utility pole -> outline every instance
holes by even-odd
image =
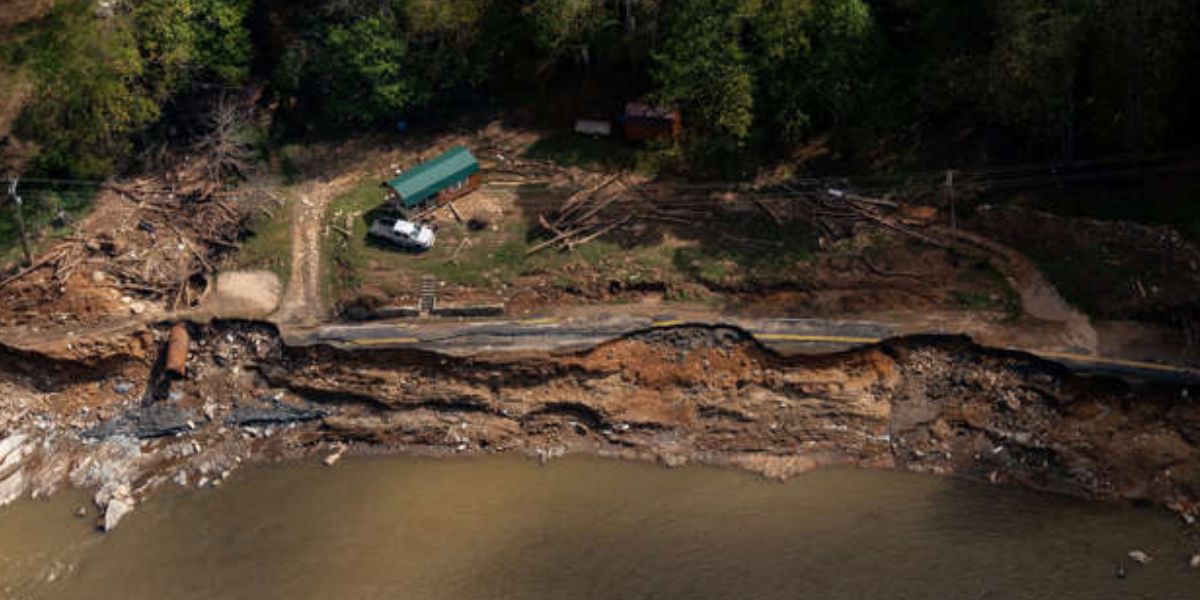
[[[957,230],[956,204],[955,200],[954,179],[955,170],[946,170],[945,185],[949,200],[950,216],[951,226],[953,230]]]
[[[32,265],[32,257],[23,217],[23,200],[17,193],[17,187],[19,178],[10,178],[10,183],[8,193],[14,204],[15,219],[18,227],[20,241],[25,259],[25,266]]]

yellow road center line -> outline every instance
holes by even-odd
[[[685,322],[681,320],[666,320],[664,321],[656,321],[652,323],[652,327],[671,327],[680,325]]]
[[[518,322],[523,325],[533,325],[552,324],[557,322],[557,318],[537,318],[533,319],[527,319]]]
[[[1123,367],[1171,373],[1180,373],[1200,376],[1200,370],[1148,362],[1110,358],[1063,352],[1047,351],[1034,351],[1024,350],[1044,358],[1066,360],[1070,361]],[[783,341],[807,343],[865,344],[879,343],[882,338],[772,333],[761,333],[754,336],[761,341]],[[376,346],[414,344],[422,341],[417,337],[387,337],[385,338],[367,338],[351,340],[347,343],[357,346]],[[653,322],[653,327],[673,327],[685,322],[679,320]],[[549,324],[557,321],[553,318],[525,320],[523,324]]]
[[[1187,368],[1140,361],[1117,359],[1062,352],[1046,351],[1030,351],[1035,355],[1048,358],[1053,358],[1074,361],[1126,367],[1175,373],[1185,373],[1195,375],[1200,375],[1200,371]]]
[[[349,344],[360,346],[374,346],[400,344],[411,344],[421,342],[419,338],[407,337],[409,338],[392,337],[388,338],[368,338],[351,340]]]
[[[758,340],[775,341],[814,342],[855,344],[871,344],[880,342],[881,338],[841,336],[808,335],[792,334],[769,333],[753,334]]]

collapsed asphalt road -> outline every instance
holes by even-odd
[[[896,337],[915,335],[886,324],[818,319],[766,319],[722,318],[719,322],[684,320],[671,315],[648,317],[617,315],[603,315],[589,318],[546,318],[519,320],[447,321],[404,322],[325,326],[315,331],[286,335],[288,343],[297,346],[328,345],[349,351],[410,348],[454,356],[471,356],[510,352],[580,352],[646,330],[681,327],[730,327],[744,331],[765,347],[784,355],[821,355],[870,347]],[[1063,364],[1077,373],[1105,375],[1134,380],[1182,383],[1200,383],[1200,371],[1189,367],[1093,355],[1061,349],[1009,347],[1004,349],[1028,353]]]

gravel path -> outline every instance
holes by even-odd
[[[349,189],[358,177],[359,173],[349,173],[327,182],[308,183],[299,189],[297,201],[293,203],[291,275],[279,310],[273,319],[280,323],[304,325],[314,325],[321,321],[326,313],[321,292],[321,251],[325,212],[332,200]]]

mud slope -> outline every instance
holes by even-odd
[[[517,451],[550,458],[570,451],[682,463],[693,461],[741,466],[777,478],[834,463],[948,474],[1104,499],[1145,501],[1195,515],[1200,491],[1200,406],[1180,387],[1131,387],[1113,380],[1077,378],[1054,365],[1026,355],[985,350],[961,338],[907,338],[861,351],[820,358],[785,359],[765,351],[736,330],[695,328],[647,331],[576,356],[458,359],[406,350],[350,354],[328,348],[285,349],[273,328],[250,323],[223,323],[195,329],[188,376],[174,381],[162,377],[153,354],[78,344],[94,358],[9,352],[0,373],[0,425],[6,439],[0,443],[0,501],[27,491],[46,494],[66,481],[94,488],[109,525],[156,485],[171,480],[184,485],[215,485],[244,461],[354,451],[397,451],[442,454]],[[152,331],[134,346],[161,344],[162,332]],[[91,363],[95,377],[83,376]]]

